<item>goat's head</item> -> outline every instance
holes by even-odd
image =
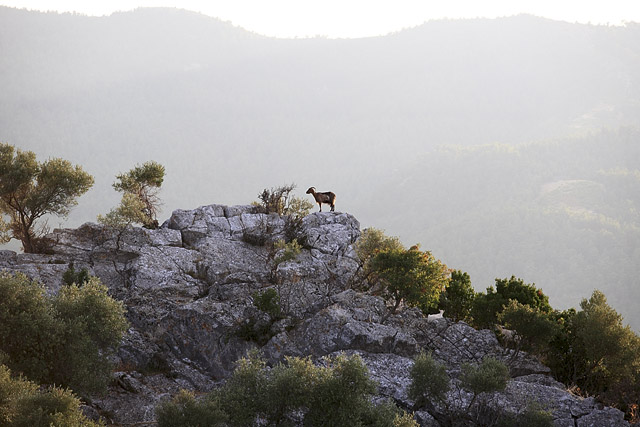
[[[314,194],[315,192],[315,187],[310,187],[306,192],[306,194]]]

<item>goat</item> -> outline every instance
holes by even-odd
[[[316,192],[314,187],[310,187],[306,192],[306,194],[312,194],[315,200],[318,204],[320,208],[320,212],[322,212],[322,203],[327,204],[331,206],[331,212],[335,211],[335,207],[336,195],[332,192]]]

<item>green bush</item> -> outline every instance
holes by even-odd
[[[502,391],[506,388],[507,383],[510,378],[508,366],[492,357],[485,357],[480,365],[464,364],[462,367],[461,383],[462,387],[470,391],[476,395],[493,392]]]
[[[122,228],[134,223],[142,224],[145,228],[158,229],[158,222],[156,218],[160,205],[158,193],[164,180],[165,170],[164,166],[154,161],[148,161],[141,165],[137,165],[129,171],[116,176],[117,181],[113,185],[114,189],[123,194],[120,204],[104,216],[98,215],[98,222],[117,228]]]
[[[22,274],[13,275],[6,273],[0,273],[0,350],[7,356],[5,362],[13,371],[22,373],[37,383],[49,381],[52,373],[51,359],[56,355],[62,344],[60,333],[65,325],[57,318],[50,302],[47,298],[44,289],[38,282],[32,281]]]
[[[220,407],[220,403],[216,399],[207,398],[198,400],[193,393],[182,390],[170,400],[161,404],[156,411],[158,425],[162,427],[211,427],[226,426],[228,420],[226,415]]]
[[[441,261],[435,259],[429,251],[422,252],[417,244],[408,250],[389,250],[377,253],[370,261],[371,270],[382,284],[385,298],[391,302],[391,313],[395,313],[402,302],[410,306],[419,307],[425,314],[436,312],[440,295],[448,281],[449,271]]]
[[[431,354],[421,353],[415,359],[410,374],[412,381],[408,391],[408,396],[415,401],[418,407],[422,406],[430,400],[435,400],[441,402],[445,400],[446,395],[449,390],[449,378],[445,366],[441,363],[434,360]]]
[[[350,357],[339,356],[334,359],[327,359],[327,368],[320,368],[315,378],[317,380],[310,395],[309,409],[305,416],[305,424],[311,426],[336,426],[359,425],[362,415],[371,407],[370,398],[376,391],[376,385],[368,376],[367,368],[362,362],[359,356]]]
[[[61,288],[52,303],[58,318],[64,323],[63,330],[59,332],[64,344],[53,362],[54,369],[51,376],[54,383],[68,386],[80,393],[95,393],[105,389],[111,369],[109,358],[115,351],[128,327],[128,324],[124,316],[125,310],[122,303],[111,298],[106,287],[94,276],[82,287],[75,285]]]
[[[419,427],[419,425],[412,415],[401,410],[390,399],[376,405],[370,405],[369,410],[364,412],[360,425],[370,427]]]
[[[287,243],[283,240],[278,240],[274,245],[274,250],[278,252],[278,255],[274,257],[274,262],[276,266],[284,262],[295,260],[300,253],[302,249],[297,240],[295,239]]]
[[[590,395],[596,395],[608,405],[616,406],[629,413],[640,399],[640,337],[627,326],[623,326],[623,318],[607,302],[605,295],[596,289],[589,300],[583,299],[580,305],[581,311],[570,310],[557,314],[557,321],[561,326],[561,330],[550,343],[548,363],[557,379]]]
[[[89,271],[85,268],[79,271],[75,271],[73,262],[71,262],[68,269],[63,275],[62,279],[64,284],[68,286],[75,284],[81,286],[88,282],[90,279]]]
[[[510,300],[515,300],[524,305],[528,305],[531,307],[544,313],[550,313],[552,309],[545,294],[533,284],[525,284],[522,279],[518,279],[513,276],[509,279],[496,279],[496,287],[491,287],[487,288],[486,293],[481,293],[477,294],[473,302],[471,310],[471,314],[474,326],[481,328],[493,328],[498,322],[498,316]]]
[[[470,316],[472,304],[475,297],[475,290],[473,289],[469,275],[458,270],[451,272],[451,277],[442,294],[440,299],[439,308],[443,310],[443,316],[451,319],[455,321],[467,320]]]
[[[280,304],[280,297],[277,291],[272,288],[270,288],[261,293],[256,292],[252,295],[253,299],[253,303],[256,308],[266,313],[270,316],[272,320],[276,320],[282,317],[282,312]]]
[[[411,381],[408,391],[408,395],[415,403],[416,408],[426,407],[441,425],[459,425],[472,426],[493,425],[500,420],[500,425],[528,425],[513,421],[519,418],[505,412],[494,406],[487,404],[487,393],[503,391],[509,379],[509,371],[506,365],[492,357],[487,357],[478,365],[466,364],[462,365],[460,380],[460,387],[472,393],[473,397],[465,402],[455,400],[456,393],[450,393],[450,379],[443,364],[434,360],[431,355],[422,353],[416,357],[410,373]]]
[[[534,403],[527,406],[527,408],[522,413],[518,415],[516,419],[517,421],[516,425],[524,426],[529,427],[554,427],[553,417],[551,413],[538,408],[538,405]]]
[[[90,421],[83,415],[80,406],[80,401],[71,391],[54,387],[47,389],[40,390],[35,383],[19,378],[12,378],[10,370],[5,365],[0,365],[0,425],[11,427],[88,427],[101,425]]]
[[[279,364],[268,370],[265,363],[255,351],[238,361],[238,366],[224,386],[198,401],[193,395],[183,392],[171,401],[161,404],[157,411],[159,427],[186,425],[217,425],[223,422],[230,426],[250,426],[261,420],[268,425],[295,425],[302,421],[305,426],[382,426],[413,427],[418,426],[411,417],[389,402],[377,406],[372,404],[371,399],[376,390],[376,384],[368,377],[368,371],[358,356],[349,357],[341,356],[324,360],[324,366],[315,366],[309,358],[287,358],[287,364]]]
[[[398,237],[392,237],[386,236],[383,230],[377,229],[372,227],[364,230],[363,231],[355,244],[355,250],[362,264],[366,265],[370,259],[380,252],[395,250],[405,250],[405,249]]]
[[[105,388],[111,369],[108,359],[115,350],[127,328],[123,305],[108,296],[106,287],[93,277],[82,288],[76,285],[64,286],[54,298],[47,297],[43,289],[37,282],[31,281],[22,275],[1,274],[0,279],[0,351],[6,355],[6,364],[13,370],[38,383],[54,384],[70,387],[80,394],[99,392]]]
[[[258,207],[263,213],[274,213],[285,217],[285,222],[284,231],[287,242],[300,238],[300,234],[303,218],[308,215],[314,205],[309,201],[290,194],[296,187],[295,183],[270,189],[264,189],[258,196],[260,202],[254,202],[254,205]]]
[[[506,344],[513,344],[518,350],[521,349],[543,356],[547,354],[549,349],[549,343],[556,335],[559,331],[560,326],[552,317],[551,313],[545,313],[533,308],[528,305],[524,305],[515,300],[510,300],[503,310],[498,316],[498,321],[507,328],[515,331],[517,334],[516,342]]]

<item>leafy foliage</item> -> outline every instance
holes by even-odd
[[[448,280],[449,270],[441,261],[435,259],[429,251],[422,252],[417,244],[408,250],[386,250],[375,255],[371,260],[370,264],[372,271],[383,284],[385,297],[392,302],[391,313],[395,312],[403,301],[408,305],[418,307],[425,313],[434,312],[437,308],[440,294],[444,289]]]
[[[381,252],[396,250],[403,250],[405,249],[398,237],[393,236],[391,237],[385,235],[384,231],[376,228],[371,227],[364,230],[354,245],[355,250],[362,264],[365,265],[376,255]]]
[[[117,181],[113,184],[114,189],[123,194],[120,205],[104,216],[98,216],[99,222],[112,227],[121,228],[134,223],[141,223],[144,227],[153,229],[158,228],[157,214],[160,206],[160,200],[157,194],[164,180],[165,170],[164,166],[154,161],[150,161],[136,166],[128,172],[116,176]]]
[[[408,396],[415,401],[417,407],[423,406],[429,400],[444,401],[450,388],[449,383],[449,378],[444,365],[434,360],[431,354],[421,353],[415,359],[410,374],[412,381],[408,391]]]
[[[451,387],[450,379],[443,363],[435,361],[430,354],[421,353],[415,359],[410,373],[411,381],[408,391],[408,397],[415,401],[414,408],[426,407],[429,413],[434,416],[440,425],[463,426],[480,426],[491,425],[504,426],[519,425],[549,427],[553,425],[553,420],[548,413],[539,410],[534,402],[526,407],[522,413],[514,414],[503,411],[495,403],[487,406],[487,395],[504,390],[509,379],[509,369],[505,364],[491,357],[485,358],[479,365],[473,364],[463,364],[458,386],[472,393],[472,398],[465,402],[455,400],[456,393],[450,393]]]
[[[63,329],[63,323],[56,317],[52,305],[47,298],[43,287],[35,281],[31,281],[21,274],[14,276],[3,272],[0,276],[0,351],[4,352],[9,359],[4,362],[15,371],[23,373],[36,382],[46,382],[52,374],[51,358],[55,355],[61,344],[57,333]]]
[[[40,390],[36,384],[20,377],[12,378],[10,370],[5,365],[0,365],[0,424],[9,427],[89,427],[101,425],[91,421],[84,416],[80,408],[80,400],[70,391],[55,387]]]
[[[534,309],[528,305],[524,305],[515,300],[510,300],[503,310],[498,316],[498,321],[507,328],[513,330],[517,333],[515,345],[517,349],[521,349],[543,356],[548,352],[548,347],[549,343],[559,331],[560,327],[557,322],[553,318],[552,314],[543,312],[539,309]]]
[[[157,421],[159,426],[168,427],[206,426],[215,427],[227,426],[228,416],[221,410],[219,401],[208,398],[197,400],[194,394],[184,390],[182,390],[171,399],[161,404],[156,410]]]
[[[569,310],[558,315],[558,320],[562,327],[560,333],[556,335],[550,344],[550,352],[547,362],[558,379],[569,385],[576,386],[588,394],[596,394],[608,404],[617,406],[627,411],[640,400],[640,390],[638,386],[640,378],[640,338],[627,326],[623,326],[621,316],[609,305],[603,293],[596,290],[589,299],[583,299],[580,305],[581,311]]]
[[[280,297],[277,291],[272,288],[270,288],[265,291],[261,293],[257,292],[252,295],[253,299],[254,306],[260,310],[268,314],[273,319],[277,319],[281,317],[282,313],[280,302]]]
[[[525,284],[523,280],[513,276],[509,279],[495,279],[496,288],[491,287],[487,288],[486,293],[481,293],[477,294],[472,304],[471,313],[473,320],[475,326],[481,328],[489,328],[494,326],[498,321],[498,316],[510,300],[515,300],[522,304],[527,305],[542,312],[549,313],[552,309],[545,294],[533,284]]]
[[[472,392],[476,395],[480,394],[504,390],[510,377],[508,367],[503,363],[492,357],[485,357],[480,365],[464,364],[462,367],[461,383],[462,387]]]
[[[77,272],[74,267],[73,262],[71,262],[67,271],[64,271],[62,279],[64,284],[68,286],[75,284],[81,286],[88,282],[90,279],[89,271],[85,268]]]
[[[305,426],[338,426],[353,425],[412,427],[418,426],[414,420],[389,402],[376,406],[371,403],[371,398],[376,389],[375,383],[370,379],[366,368],[358,356],[349,357],[341,356],[325,360],[324,366],[315,366],[309,358],[287,358],[287,363],[277,365],[268,370],[263,360],[254,352],[239,361],[236,370],[224,386],[199,400],[192,395],[184,392],[179,394],[170,402],[163,403],[158,410],[158,422],[160,427],[184,425],[199,425],[206,420],[215,426],[225,421],[229,426],[241,426],[254,425],[258,418],[270,425],[295,425],[300,416]],[[188,419],[191,424],[182,424]]]
[[[90,189],[94,182],[93,177],[82,170],[81,166],[74,166],[68,161],[56,157],[41,163],[36,161],[34,152],[17,150],[9,144],[0,144],[0,212],[4,215],[8,216],[8,220],[0,219],[1,238],[5,243],[13,237],[21,241],[25,253],[42,252],[44,248],[41,238],[47,231],[46,224],[36,227],[36,222],[45,215],[51,214],[65,217],[77,203],[76,199]]]
[[[285,217],[285,234],[288,242],[299,238],[303,218],[308,215],[313,207],[313,204],[307,200],[290,194],[296,188],[296,184],[291,184],[269,189],[264,189],[258,196],[260,202],[254,202],[255,205],[260,208],[263,213],[274,213]]]
[[[451,277],[445,288],[440,298],[439,308],[445,312],[442,315],[455,321],[467,320],[470,316],[471,308],[475,295],[475,290],[473,289],[469,275],[458,270],[451,272]]]
[[[274,245],[274,249],[277,253],[274,259],[275,266],[285,262],[294,260],[300,253],[302,249],[297,240],[298,239],[294,239],[288,243],[283,240],[278,240]]]
[[[118,345],[127,327],[123,305],[108,296],[106,287],[93,277],[82,288],[76,285],[64,286],[54,298],[47,297],[42,287],[24,276],[3,274],[0,278],[0,351],[7,355],[6,365],[39,383],[56,384],[69,387],[82,394],[102,391],[106,385],[111,368],[108,358]]]
[[[53,383],[66,385],[81,393],[93,393],[102,391],[106,386],[111,368],[109,357],[117,347],[129,325],[124,316],[125,311],[122,303],[113,299],[108,295],[106,286],[102,285],[98,279],[93,277],[83,286],[73,285],[61,288],[52,302],[57,318],[63,322],[64,328],[59,333],[64,344],[53,362]]]

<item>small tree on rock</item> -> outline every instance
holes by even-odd
[[[444,311],[443,315],[455,321],[465,320],[469,317],[475,294],[469,275],[465,272],[457,270],[451,273],[451,278],[444,291],[441,295],[440,304],[440,308]]]
[[[383,283],[384,291],[388,300],[392,303],[391,312],[395,313],[402,302],[410,306],[418,307],[425,313],[434,312],[437,307],[440,295],[448,281],[449,271],[445,264],[438,260],[428,251],[422,252],[417,244],[408,250],[396,249],[380,252],[371,259],[370,266],[375,274]]]
[[[98,221],[103,224],[119,228],[136,223],[141,224],[147,228],[153,229],[158,228],[157,214],[161,203],[158,194],[164,179],[165,169],[161,164],[150,160],[142,165],[138,165],[125,174],[116,175],[118,181],[113,184],[115,190],[123,193],[120,205],[104,216],[98,216]]]
[[[9,219],[0,218],[0,240],[6,242],[13,238],[20,240],[25,253],[36,253],[44,250],[41,238],[48,230],[45,224],[37,226],[36,222],[45,215],[51,214],[66,217],[69,213],[71,208],[77,204],[76,199],[90,189],[94,182],[93,177],[87,173],[79,166],[73,166],[69,161],[58,158],[53,158],[41,163],[36,161],[34,152],[17,150],[10,144],[0,144],[0,212]]]

